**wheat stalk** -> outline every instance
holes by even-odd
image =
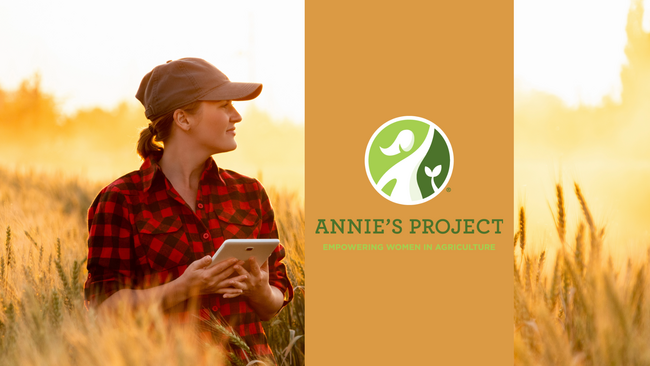
[[[566,228],[566,217],[564,201],[563,194],[563,188],[561,184],[556,184],[556,189],[557,207],[558,215],[556,224],[556,228],[561,241],[563,243],[565,242]]]
[[[595,226],[594,221],[580,188],[576,182],[575,185],[575,192],[583,212],[586,221],[590,231],[591,246],[591,250],[590,263],[597,262],[600,256],[600,241],[597,234],[597,230]]]
[[[551,283],[551,287],[549,293],[550,298],[549,305],[549,310],[552,310],[555,306],[559,292],[559,282],[561,274],[560,273],[560,264],[562,260],[562,253],[558,251],[555,262],[553,273],[553,277]]]
[[[61,245],[61,243],[60,238],[57,238],[56,244],[56,248],[57,260],[60,264],[62,262]]]
[[[585,228],[583,223],[581,222],[577,231],[576,236],[575,260],[577,268],[578,273],[582,276],[584,272],[585,267],[585,263],[584,256],[585,258],[583,238]]]
[[[72,300],[73,296],[73,291],[68,280],[63,268],[63,267],[57,259],[55,262],[55,266],[59,277],[62,282],[64,289],[64,293],[63,300],[64,298],[64,303],[69,310],[72,310],[73,306]]]
[[[24,233],[29,240],[38,248],[39,246],[37,243],[29,233],[28,231],[24,231]]]
[[[525,257],[525,274],[524,272],[525,288],[526,292],[530,294],[532,288],[531,279],[531,262],[530,258],[527,254]]]
[[[9,225],[6,230],[6,249],[7,261],[7,265],[10,269],[15,263],[15,259],[11,242],[11,228]]]
[[[580,188],[578,184],[576,182],[575,185],[575,192],[577,197],[590,230],[595,232],[595,228],[592,216],[589,210]]]
[[[538,266],[535,281],[536,284],[539,284],[540,278],[540,277],[545,260],[545,255],[546,251],[542,251],[542,252],[539,257],[538,262]]]
[[[61,323],[62,319],[62,315],[60,306],[60,302],[58,293],[56,289],[52,291],[50,304],[51,318],[52,324],[56,327],[58,327]]]
[[[525,247],[526,241],[526,237],[525,224],[526,224],[524,208],[520,206],[519,217],[519,238],[520,246],[522,254],[523,255]]]
[[[519,240],[520,233],[521,232],[517,231],[514,237],[514,248],[516,249],[517,244]]]
[[[229,326],[225,325],[213,314],[215,313],[210,313],[210,318],[203,320],[206,324],[229,338],[230,342],[242,350],[247,358],[247,362],[252,355],[251,350],[244,340]]]
[[[642,325],[643,319],[644,296],[645,292],[644,290],[645,286],[645,264],[637,272],[636,278],[633,289],[630,299],[630,305],[634,310],[633,320],[633,324],[639,327]]]
[[[4,257],[2,256],[0,256],[0,280],[4,281],[5,277],[5,264]]]

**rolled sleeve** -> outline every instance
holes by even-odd
[[[268,261],[269,271],[269,284],[279,289],[284,294],[284,300],[281,309],[293,299],[293,288],[287,274],[287,270],[285,265],[282,261],[285,256],[285,249],[280,243],[270,256]],[[274,217],[274,212],[267,194],[261,184],[258,182],[261,194],[262,227],[260,233],[259,238],[278,238],[278,232]]]
[[[125,196],[109,186],[100,192],[89,209],[88,214],[88,259],[87,263],[88,277],[84,287],[86,306],[97,306],[114,293],[123,288],[133,288],[134,262],[135,258],[132,235],[132,226],[129,220],[129,212]]]

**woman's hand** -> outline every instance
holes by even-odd
[[[233,258],[218,263],[208,268],[211,263],[211,257],[207,256],[190,264],[182,275],[174,281],[158,286],[142,290],[124,289],[118,291],[112,295],[99,306],[98,311],[102,314],[113,313],[120,303],[127,303],[131,308],[153,304],[159,304],[164,310],[171,307],[194,296],[214,293],[223,294],[224,298],[233,298],[242,294],[242,282],[248,278],[246,274],[231,278],[227,278],[235,272],[234,265],[244,265],[244,262]]]
[[[281,307],[285,297],[279,289],[269,284],[269,271],[267,260],[260,267],[257,263],[256,258],[252,257],[246,261],[249,267],[249,272],[243,266],[244,262],[240,262],[234,265],[234,268],[244,279],[233,284],[233,287],[242,291],[241,293],[247,298],[248,302],[262,320],[267,320],[273,317]]]
[[[205,256],[204,258],[192,262],[178,279],[187,292],[189,297],[199,295],[218,293],[223,294],[224,298],[233,298],[243,294],[241,283],[247,279],[248,275],[246,274],[231,278],[228,277],[235,272],[235,265],[241,265],[245,263],[234,258],[228,259],[209,267],[212,260],[210,256]]]
[[[234,270],[238,272],[240,275],[246,278],[233,286],[241,290],[244,296],[255,299],[264,296],[269,286],[269,274],[268,261],[265,261],[260,267],[254,257],[250,257],[246,262],[248,264],[249,272],[243,266],[244,262],[241,262],[233,266]]]

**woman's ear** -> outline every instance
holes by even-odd
[[[175,110],[173,115],[175,124],[184,131],[189,131],[191,127],[190,121],[189,121],[187,113],[181,109],[176,109],[178,110]]]

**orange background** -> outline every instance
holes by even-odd
[[[309,292],[306,313],[306,357],[309,365],[424,364],[453,365],[505,365],[513,363],[512,322],[513,149],[513,7],[512,2],[414,2],[350,3],[331,1],[306,3],[306,245],[306,285]],[[364,166],[365,147],[375,130],[388,120],[406,115],[423,117],[438,125],[448,137],[454,150],[454,169],[446,191],[422,205],[402,206],[382,198],[370,185]],[[487,235],[409,234],[408,218],[419,219],[504,219],[500,235],[492,233]],[[315,235],[317,219],[349,219],[402,219],[403,233],[394,235],[387,226],[384,234]],[[496,251],[322,251],[323,244],[391,244],[496,243]]]

